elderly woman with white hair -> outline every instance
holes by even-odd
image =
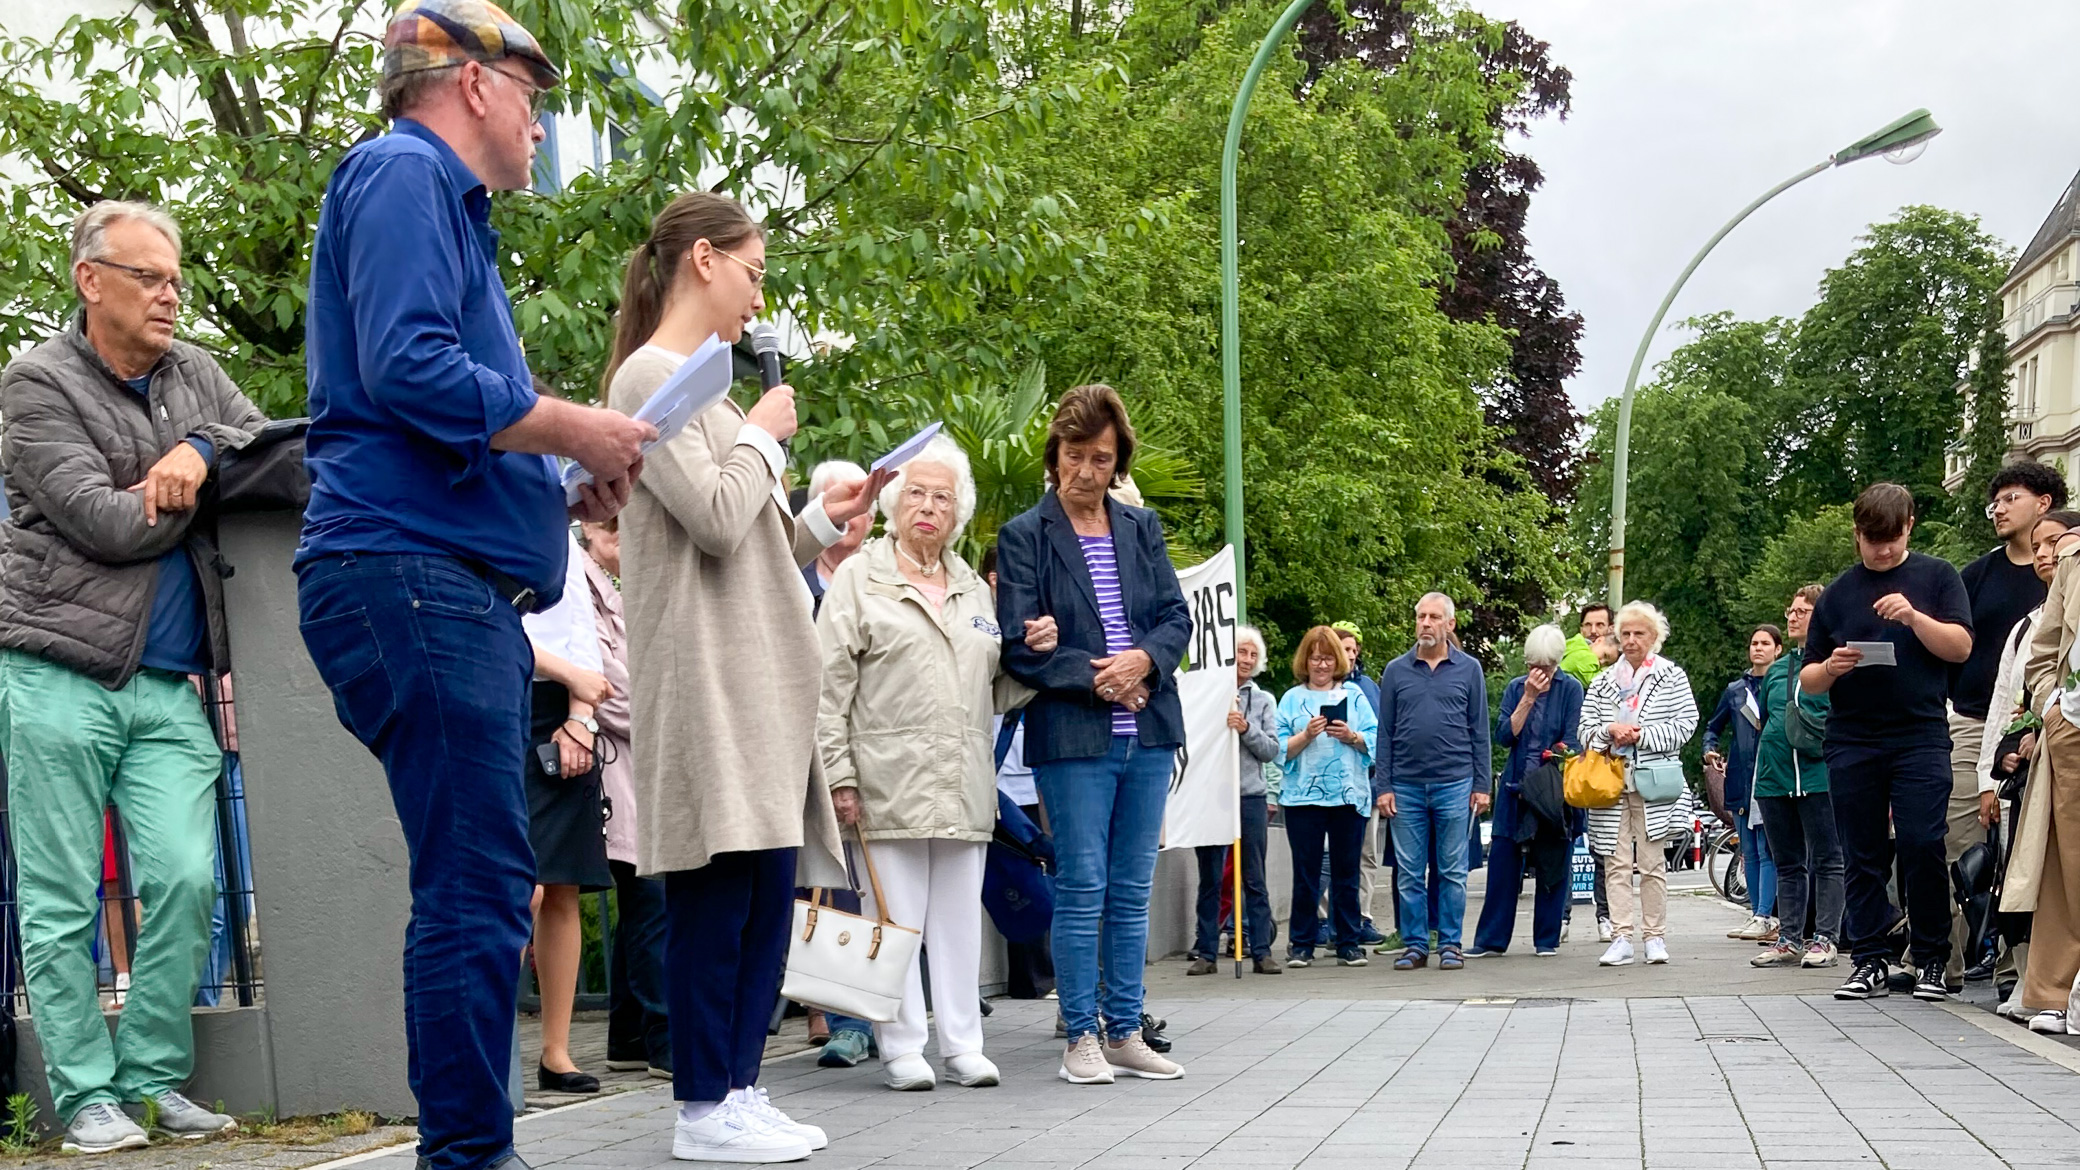
[[[1256,974],[1281,974],[1284,966],[1269,952],[1276,931],[1264,875],[1270,801],[1264,766],[1282,754],[1276,727],[1277,701],[1251,680],[1262,670],[1267,655],[1264,640],[1256,627],[1240,626],[1236,633],[1235,670],[1238,692],[1226,723],[1239,736],[1240,858],[1243,892],[1242,905],[1235,910],[1238,923]],[[1187,976],[1211,974],[1218,971],[1220,903],[1225,888],[1222,872],[1233,847],[1226,844],[1196,847],[1198,878],[1196,935]]]
[[[935,438],[883,490],[879,504],[889,519],[887,531],[837,568],[816,619],[823,651],[823,679],[817,722],[817,739],[838,819],[863,831],[891,920],[922,930],[931,977],[939,1051],[953,1080],[968,1087],[997,1085],[999,1072],[984,1055],[979,995],[985,851],[997,818],[992,716],[1032,693],[1001,674],[1001,639],[990,586],[951,547],[976,507],[968,459],[951,439]],[[920,971],[911,969],[899,1018],[875,1028],[889,1086],[901,1090],[931,1090],[937,1078],[923,1056],[928,1019]],[[1025,643],[1044,654],[1058,638],[1051,618],[1027,624]],[[876,913],[870,891],[865,912]]]
[[[1615,617],[1621,656],[1590,685],[1583,706],[1578,734],[1587,748],[1610,753],[1625,760],[1625,788],[1617,805],[1589,811],[1588,824],[1593,849],[1603,860],[1615,938],[1598,962],[1608,967],[1633,963],[1635,928],[1643,935],[1645,962],[1662,964],[1669,959],[1665,940],[1666,888],[1664,842],[1682,829],[1680,811],[1686,786],[1679,753],[1698,727],[1699,711],[1686,673],[1659,653],[1670,629],[1664,615],[1650,604],[1636,600],[1623,606]],[[1641,881],[1636,895],[1632,883],[1635,864]]]
[[[1505,953],[1511,941],[1527,862],[1536,875],[1531,940],[1538,956],[1557,955],[1569,893],[1571,843],[1583,830],[1582,810],[1567,807],[1561,823],[1539,815],[1526,803],[1522,782],[1552,757],[1579,753],[1584,688],[1579,680],[1559,668],[1566,651],[1566,638],[1558,626],[1547,624],[1531,630],[1524,643],[1525,673],[1507,683],[1498,707],[1493,743],[1508,749],[1509,756],[1495,788],[1486,892],[1470,956]]]

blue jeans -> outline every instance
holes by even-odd
[[[1737,816],[1737,831],[1742,848],[1745,876],[1752,914],[1766,918],[1774,915],[1776,910],[1777,872],[1766,834],[1761,826],[1750,827],[1747,823],[1747,810],[1743,809]]]
[[[1057,857],[1056,902],[1051,938],[1060,1009],[1070,1042],[1098,1031],[1101,1006],[1107,1035],[1123,1038],[1139,1031],[1143,1003],[1149,904],[1164,811],[1176,750],[1143,748],[1134,737],[1114,736],[1106,756],[1060,760],[1035,766],[1035,782],[1049,818]],[[1104,1003],[1097,1002],[1101,964],[1103,969]]]
[[[1287,806],[1282,805],[1294,877],[1290,924],[1290,950],[1294,953],[1311,953],[1319,936],[1332,940],[1339,951],[1357,946],[1362,919],[1359,906],[1359,872],[1364,834],[1368,819],[1364,812],[1352,806]],[[1320,877],[1325,841],[1330,873],[1329,892],[1331,931],[1316,925],[1321,897]]]
[[[419,1103],[420,1152],[435,1170],[477,1170],[512,1152],[512,1105],[508,1093],[521,952],[530,935],[529,903],[535,876],[522,774],[534,657],[516,610],[458,560],[436,556],[348,554],[311,561],[298,569],[301,634],[344,726],[382,761],[410,860],[411,917],[405,933],[403,971],[409,1085]]]
[[[1466,899],[1472,778],[1462,780],[1427,784],[1396,782],[1393,836],[1396,860],[1396,883],[1404,946],[1427,954],[1430,933],[1434,924],[1441,947],[1460,947]],[[1432,924],[1426,878],[1429,861],[1435,856],[1438,882],[1437,921]]]

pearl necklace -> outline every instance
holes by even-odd
[[[928,579],[935,577],[941,568],[942,564],[936,561],[929,565],[922,563],[907,552],[898,539],[895,543],[896,551],[907,561],[924,577]]]

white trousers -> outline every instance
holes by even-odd
[[[983,911],[981,901],[987,843],[931,839],[927,840],[876,840],[870,845],[891,921],[921,930],[934,993],[933,1014],[941,1058],[983,1051],[979,982]],[[882,1060],[923,1053],[927,1034],[927,1013],[921,971],[912,966],[897,1021],[874,1025]],[[870,886],[863,899],[865,914],[875,915],[875,900]]]

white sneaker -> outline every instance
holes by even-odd
[[[947,1072],[962,1087],[992,1087],[1000,1084],[1000,1073],[996,1066],[979,1052],[957,1054],[945,1060]]]
[[[812,1151],[809,1141],[797,1134],[781,1130],[741,1107],[734,1101],[726,1100],[700,1120],[689,1122],[682,1117],[676,1120],[672,1153],[677,1160],[759,1164],[781,1163],[807,1159]]]
[[[1734,929],[1727,932],[1727,938],[1734,939],[1753,940],[1762,936],[1767,930],[1766,920],[1758,915],[1751,915],[1744,923]]]
[[[2032,1013],[2022,1005],[2019,983],[2016,990],[2003,1002],[1997,1008],[1995,1014],[2019,1023],[2027,1021]]]
[[[1629,938],[1620,937],[1615,939],[1599,959],[1599,966],[1620,966],[1633,964],[1634,958],[1634,948]]]
[[[1668,962],[1669,956],[1665,942],[1661,937],[1647,939],[1644,946],[1645,962],[1649,964],[1664,964]]]
[[[1597,920],[1597,933],[1599,941],[1610,942],[1614,937],[1614,928],[1609,918],[1599,916]]]
[[[1563,920],[1559,937],[1559,941],[1564,943],[1569,940],[1571,921],[1567,920]]]
[[[738,1108],[765,1122],[772,1128],[784,1133],[791,1133],[809,1142],[812,1151],[825,1149],[828,1145],[828,1137],[820,1127],[795,1121],[771,1102],[768,1091],[761,1086],[731,1091],[730,1099],[734,1100]]]
[[[2072,1034],[2072,1029],[2068,1021],[2067,1013],[2063,1010],[2047,1009],[2036,1013],[2029,1018],[2027,1026],[2031,1032],[2048,1035],[2063,1035]]]
[[[890,1088],[900,1091],[929,1091],[935,1088],[936,1077],[930,1065],[920,1053],[911,1053],[889,1059],[884,1062],[887,1083]]]

